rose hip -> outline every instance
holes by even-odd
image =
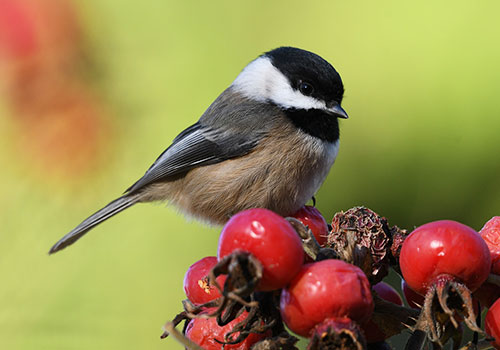
[[[369,283],[365,274],[357,267],[342,261],[329,259],[304,265],[299,273],[292,281],[288,287],[282,290],[280,302],[280,309],[284,322],[293,332],[303,336],[309,336],[312,329],[326,319],[348,318],[357,322],[363,322],[371,316],[374,307]]]
[[[500,299],[498,299],[491,307],[488,311],[486,315],[485,322],[485,330],[487,334],[496,339],[491,343],[496,349],[500,349]]]
[[[229,344],[223,345],[222,342],[234,340],[238,337],[239,332],[237,332],[225,339],[226,335],[233,330],[234,327],[248,316],[248,312],[244,311],[243,313],[223,327],[218,326],[216,318],[197,318],[190,321],[186,329],[186,337],[206,350],[219,350],[223,349],[228,350],[247,350],[255,343],[265,338],[266,334],[262,334],[252,333],[242,341],[236,344]],[[214,312],[216,308],[206,309],[205,313],[209,314]]]
[[[460,326],[459,322],[465,321],[466,325],[475,332],[482,332],[477,324],[471,292],[476,290],[488,277],[491,264],[491,258],[488,247],[479,234],[470,227],[454,221],[443,220],[429,223],[421,226],[414,230],[405,240],[402,247],[399,261],[402,274],[411,289],[421,294],[425,294],[425,298],[420,316],[416,324],[425,325],[427,337],[433,342],[440,342],[443,336],[442,329],[451,325],[456,329]]]
[[[244,211],[233,216],[224,227],[219,238],[218,255],[219,260],[235,251],[241,251],[250,253],[262,264],[263,270],[262,278],[258,286],[258,290],[265,291],[276,290],[286,286],[299,271],[303,263],[304,251],[302,247],[302,242],[294,228],[282,217],[270,210],[257,208]]]
[[[433,285],[440,276],[447,275],[463,283],[472,291],[476,290],[488,277],[491,263],[491,259],[488,247],[479,234],[470,227],[454,221],[444,220],[433,222],[420,226],[409,235],[404,241],[400,256],[400,266],[404,278],[412,290],[424,295],[429,287]]]
[[[486,223],[479,233],[484,240],[488,247],[490,252],[492,261],[491,268],[492,273],[500,275],[500,216],[495,216]]]
[[[209,276],[210,271],[217,263],[217,258],[210,256],[202,259],[190,266],[185,275],[183,285],[186,296],[193,304],[203,304],[218,298],[222,295],[215,286],[210,284],[208,274]],[[216,280],[220,287],[222,287],[227,276],[219,276]]]
[[[500,275],[500,216],[495,216],[487,222],[479,232],[489,248],[492,261],[490,273],[497,275]],[[475,295],[481,302],[483,306],[490,307],[496,300],[500,298],[500,287],[490,283],[485,283],[476,291]]]

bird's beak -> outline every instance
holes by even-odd
[[[348,119],[348,116],[345,110],[337,103],[336,102],[333,106],[326,108],[326,112],[331,115],[336,117],[344,119]]]

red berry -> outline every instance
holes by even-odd
[[[220,297],[221,295],[215,286],[210,284],[208,276],[211,270],[217,263],[217,257],[205,257],[190,266],[185,275],[183,285],[186,296],[193,304],[203,304]],[[226,278],[226,276],[218,276],[216,280],[221,287],[223,286]]]
[[[305,225],[309,227],[317,241],[323,248],[327,242],[328,230],[328,226],[326,221],[322,215],[319,210],[312,206],[304,206],[293,214],[291,216],[299,220]]]
[[[288,287],[282,290],[280,302],[280,308],[283,319],[287,326],[294,332],[303,336],[308,336],[313,328],[327,318],[343,318],[347,317],[357,322],[363,322],[371,316],[374,307],[369,283],[365,274],[357,267],[342,261],[330,259],[304,265],[299,273],[292,281]]]
[[[449,275],[463,283],[472,291],[476,290],[488,277],[491,263],[491,258],[487,245],[478,233],[471,228],[458,222],[447,220],[442,220],[429,223],[421,226],[414,230],[405,240],[402,247],[400,257],[400,266],[404,279],[413,290],[421,294],[425,294],[427,290],[436,280],[440,275]]]
[[[491,307],[488,311],[486,315],[485,322],[485,332],[496,340],[492,344],[496,349],[500,349],[500,299],[498,299]]]
[[[238,250],[248,252],[261,262],[263,269],[263,276],[257,288],[262,291],[269,291],[279,289],[287,285],[298,272],[302,266],[304,253],[301,240],[295,230],[284,218],[269,210],[257,208],[241,212],[233,216],[224,227],[219,238],[218,251],[218,258],[220,259]]]
[[[402,300],[398,292],[391,286],[383,282],[379,282],[371,288],[377,293],[379,297],[385,300],[401,306],[403,305]],[[381,342],[388,338],[389,336],[383,333],[383,332],[373,320],[370,320],[362,325],[365,336],[366,342],[369,343]]]
[[[222,327],[218,326],[217,322],[215,317],[207,318],[197,318],[190,321],[186,329],[186,337],[206,350],[219,350],[223,349],[228,350],[248,350],[252,345],[266,337],[266,334],[261,334],[251,333],[246,339],[239,343],[235,344],[229,344],[224,346],[219,342],[224,342],[225,335],[231,331],[235,325],[244,320],[249,313],[245,311],[234,320]],[[217,308],[206,309],[205,313],[213,313]],[[237,331],[230,339],[235,339],[239,334]]]
[[[417,293],[408,286],[408,285],[403,278],[401,281],[401,288],[407,302],[408,306],[415,309],[419,309],[423,306],[425,298],[421,295]]]
[[[479,233],[486,243],[489,249],[492,260],[491,268],[490,272],[494,274],[500,275],[500,216],[495,216],[486,223]],[[490,283],[485,283],[475,292],[475,297],[481,301],[481,304],[487,307],[491,306],[496,300],[500,298],[500,287]]]
[[[484,226],[479,232],[481,236],[486,243],[490,251],[492,261],[491,270],[492,273],[500,275],[500,216],[495,216],[487,222]]]

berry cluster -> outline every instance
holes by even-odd
[[[462,323],[474,332],[473,338],[462,349],[500,348],[500,217],[492,218],[479,233],[460,223],[447,220],[432,222],[419,227],[409,234],[396,226],[389,227],[386,219],[366,208],[358,207],[336,214],[329,226],[316,208],[307,205],[290,217],[284,218],[266,209],[251,209],[233,216],[224,227],[219,239],[217,257],[206,257],[193,264],[185,274],[184,289],[188,299],[182,302],[185,310],[165,325],[164,337],[172,335],[188,349],[294,350],[298,339],[286,331],[308,338],[308,349],[391,349],[385,340],[406,330],[411,332],[406,349],[422,349],[428,344],[439,350],[450,340],[456,350],[462,346]],[[402,276],[402,289],[409,307],[405,307],[397,291],[383,281],[391,268]],[[483,331],[480,326],[481,307],[488,308]],[[184,325],[181,333],[175,327],[183,321]]]

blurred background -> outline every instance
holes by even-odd
[[[110,201],[140,177],[179,132],[196,121],[205,109],[249,61],[263,52],[284,44],[314,51],[332,63],[342,75],[346,90],[343,106],[351,118],[341,122],[341,148],[335,166],[317,196],[317,206],[329,221],[335,212],[357,205],[366,205],[401,227],[410,228],[435,219],[455,219],[478,229],[492,216],[500,214],[499,148],[500,112],[500,57],[498,12],[500,5],[497,1],[422,1],[413,4],[399,1],[306,2],[301,1],[197,2],[105,0],[0,0],[0,261],[0,348],[5,349],[180,349],[174,339],[160,340],[161,326],[181,309],[183,275],[189,265],[204,256],[215,255],[219,230],[188,221],[166,205],[138,205],[98,227],[77,244],[53,256],[46,255],[51,245],[88,215]]]

